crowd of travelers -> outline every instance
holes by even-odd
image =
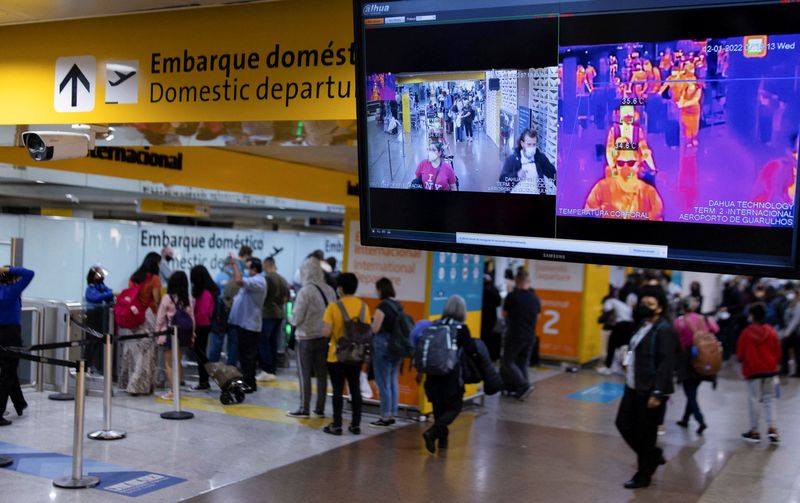
[[[611,290],[603,302],[602,314],[598,320],[608,332],[607,355],[598,372],[605,375],[621,374],[626,382],[615,424],[624,440],[637,455],[638,471],[624,486],[631,489],[647,487],[658,467],[667,463],[656,437],[665,432],[664,421],[668,399],[673,394],[676,380],[686,394],[686,406],[677,426],[688,429],[691,418],[697,422],[696,434],[703,435],[708,426],[698,400],[698,388],[706,381],[716,389],[718,373],[734,359],[741,363],[741,374],[747,385],[750,426],[740,437],[746,442],[757,443],[762,440],[761,415],[763,411],[768,442],[775,447],[781,442],[776,423],[775,400],[779,392],[781,376],[800,377],[800,366],[790,369],[790,352],[794,352],[797,363],[800,338],[800,310],[798,298],[799,284],[763,278],[722,276],[721,302],[704,313],[705,299],[699,282],[691,282],[688,295],[684,296],[665,272],[646,271],[630,274],[622,288]]]

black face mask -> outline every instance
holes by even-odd
[[[653,317],[656,313],[655,309],[643,305],[639,305],[636,310],[636,315],[637,319],[642,320],[648,319]]]
[[[167,263],[171,263],[173,259],[173,257],[171,256],[166,256],[165,259]]]

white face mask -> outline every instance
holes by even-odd
[[[434,152],[428,152],[428,159],[430,162],[434,162],[439,159],[438,153]]]
[[[535,146],[533,147],[529,147],[525,148],[524,152],[526,157],[529,159],[533,159],[537,150]]]
[[[796,298],[796,297],[795,293],[788,293],[786,296],[787,300],[792,301]]]

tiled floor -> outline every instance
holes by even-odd
[[[223,409],[212,394],[191,394],[184,406],[198,414],[191,421],[173,422],[160,419],[158,413],[169,408],[165,402],[151,397],[132,398],[120,393],[114,399],[114,427],[127,430],[129,438],[113,442],[86,441],[86,458],[188,479],[183,483],[134,499],[145,502],[176,501],[193,497],[197,502],[277,501],[384,501],[683,502],[768,503],[800,501],[800,478],[794,446],[800,441],[800,383],[791,380],[784,385],[778,408],[783,444],[780,448],[742,443],[737,436],[747,428],[745,389],[732,368],[726,370],[716,391],[704,383],[699,396],[710,427],[703,437],[675,426],[685,402],[681,392],[672,397],[667,416],[668,433],[660,439],[669,462],[657,475],[652,488],[631,492],[620,486],[634,472],[634,458],[612,426],[618,399],[605,404],[568,399],[568,395],[602,382],[620,382],[619,378],[600,376],[589,370],[574,374],[544,369],[531,373],[538,381],[535,393],[524,403],[496,397],[487,397],[485,408],[469,408],[453,426],[449,451],[430,456],[424,449],[419,436],[426,425],[409,422],[382,435],[367,427],[362,436],[330,437],[318,431],[324,420],[312,420],[303,425],[282,415],[297,403],[291,376],[248,397],[246,404]],[[43,395],[29,394],[30,412],[9,427],[0,429],[0,441],[68,455],[71,449],[72,403],[51,402]],[[13,501],[62,501],[87,502],[124,501],[132,499],[95,490],[67,491],[53,488],[49,479],[0,470],[1,501],[13,494]],[[87,432],[101,425],[101,399],[91,396],[87,402]]]

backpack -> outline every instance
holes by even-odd
[[[455,368],[459,360],[459,351],[457,343],[457,333],[461,325],[453,324],[446,324],[439,322],[425,328],[417,339],[414,357],[414,364],[418,372],[433,375],[445,375],[451,373]]]
[[[140,326],[145,322],[146,308],[142,303],[140,299],[140,293],[144,285],[150,278],[149,275],[142,283],[132,285],[121,292],[114,306],[114,317],[117,327],[131,330]]]
[[[183,334],[187,334],[191,335],[194,329],[194,325],[190,314],[180,307],[174,298],[170,297],[171,300],[175,306],[176,311],[171,320],[169,326],[172,328],[177,327],[179,335]]]
[[[692,367],[697,374],[703,377],[713,377],[720,371],[722,364],[722,352],[721,345],[716,336],[708,331],[707,324],[704,317],[700,327],[693,327],[687,319],[687,325],[693,332],[693,344],[696,350],[691,362]]]
[[[503,390],[504,386],[502,379],[500,375],[493,365],[487,348],[484,342],[479,339],[472,339],[473,346],[461,349],[460,359],[462,372],[462,379],[465,384],[476,384],[480,382],[484,383],[483,390],[486,395],[493,395]]]
[[[391,356],[398,359],[411,358],[414,353],[414,348],[409,337],[414,326],[414,321],[409,315],[405,313],[401,304],[395,302],[387,301],[386,303],[394,312],[396,316],[394,326],[389,334],[388,345],[388,351]]]
[[[337,343],[336,352],[336,358],[340,363],[358,365],[369,361],[370,357],[373,334],[371,326],[364,321],[365,315],[366,305],[362,302],[360,313],[357,318],[350,319],[345,307],[341,301],[337,301],[336,304],[341,312],[344,323],[344,333]]]
[[[216,297],[213,313],[211,319],[212,332],[219,334],[225,334],[228,330],[228,320],[230,312],[230,308],[223,300],[221,294]]]

